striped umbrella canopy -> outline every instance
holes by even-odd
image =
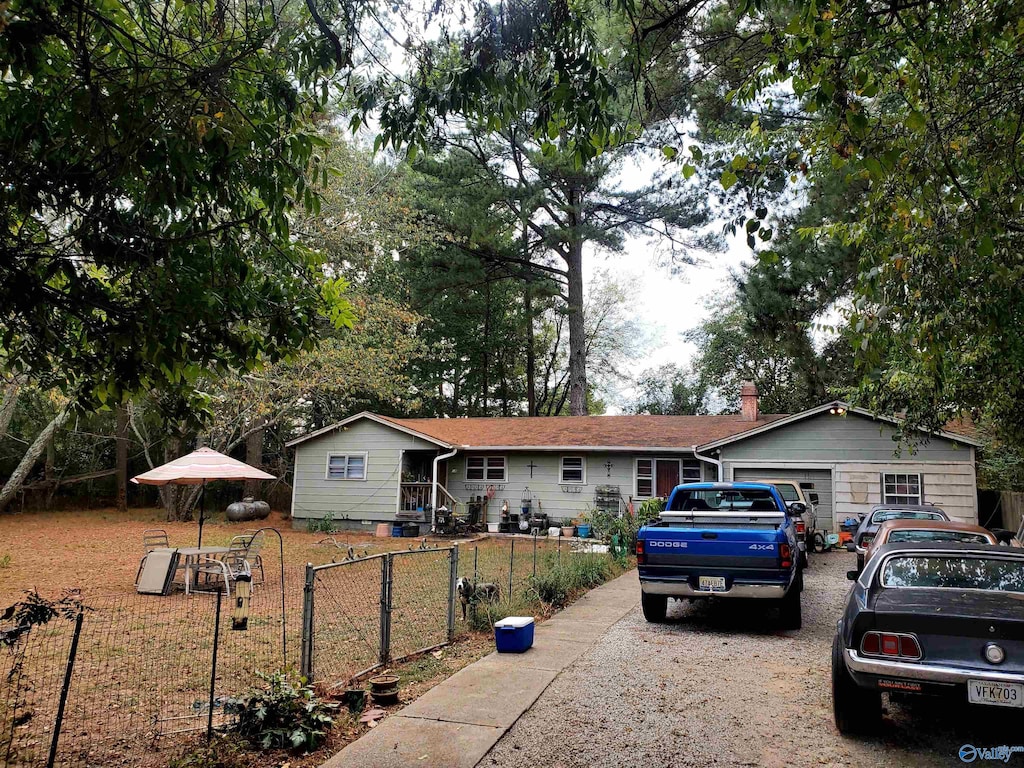
[[[207,447],[206,446],[132,478],[133,483],[160,486],[170,484],[203,485],[200,507],[199,528],[199,546],[201,546],[205,501],[205,484],[207,480],[275,480],[274,476],[250,465],[227,456]]]

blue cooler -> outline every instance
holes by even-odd
[[[534,617],[507,617],[494,624],[496,646],[498,653],[522,653],[532,647],[534,638]]]

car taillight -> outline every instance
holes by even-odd
[[[790,545],[787,543],[782,543],[779,547],[779,551],[780,567],[784,569],[790,568],[792,565],[792,553]]]
[[[805,534],[806,530],[806,524],[801,520],[796,522],[796,530],[798,534]]]
[[[861,643],[861,652],[866,655],[917,660],[922,657],[921,648],[915,635],[909,634],[869,631],[864,634]]]
[[[638,564],[645,564],[645,558],[644,543],[642,540],[638,540],[636,544],[636,555]]]
[[[861,537],[861,545],[865,547],[869,545],[874,539],[874,534],[866,534]]]

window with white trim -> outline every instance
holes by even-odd
[[[636,459],[636,496],[639,498],[649,498],[653,496],[654,488],[654,459]]]
[[[702,480],[701,462],[697,459],[684,458],[682,461],[682,478],[681,482],[698,482]]]
[[[328,458],[326,478],[330,480],[366,480],[366,453],[356,454],[330,454]]]
[[[882,504],[923,504],[922,480],[921,473],[882,473]]]
[[[484,481],[507,482],[507,464],[505,456],[468,456],[466,462],[466,480],[471,481]]]
[[[560,467],[560,475],[559,482],[562,484],[585,484],[586,480],[586,470],[584,458],[579,456],[566,456],[561,458]]]

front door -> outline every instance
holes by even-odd
[[[667,498],[671,492],[680,482],[679,461],[675,459],[666,460],[658,459],[656,462],[656,496],[663,498]]]

